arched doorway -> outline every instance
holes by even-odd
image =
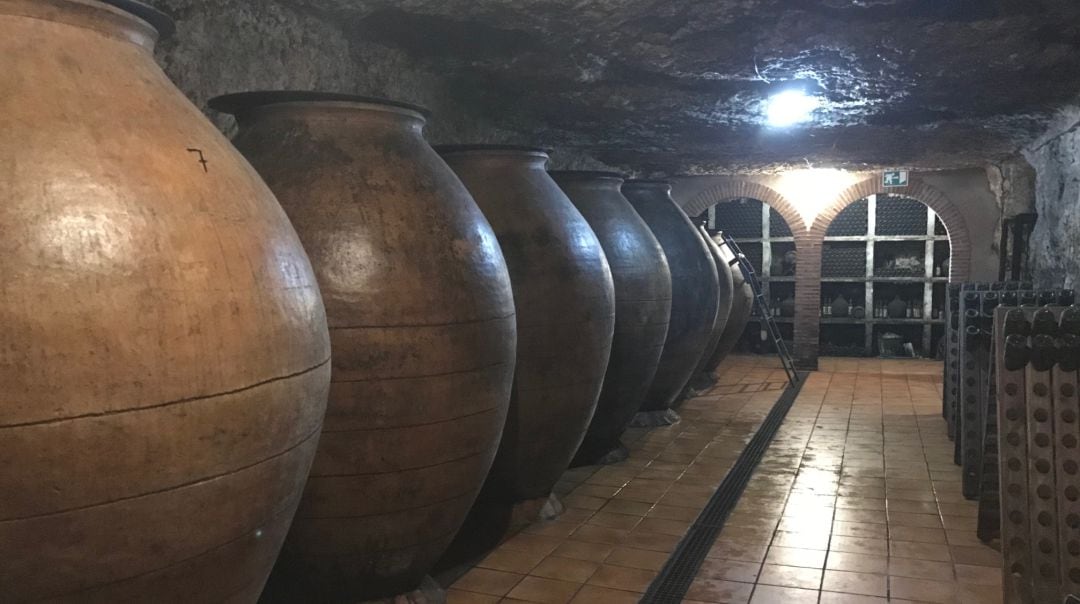
[[[716,203],[697,217],[697,222],[705,225],[710,234],[719,241],[721,231],[734,239],[754,268],[789,350],[794,347],[795,297],[797,258],[795,237],[788,223],[779,212],[763,201],[746,196]],[[774,346],[767,335],[757,307],[736,349],[741,352],[768,353],[776,352]]]
[[[936,357],[939,343],[944,334],[945,293],[952,261],[952,248],[945,225],[935,211],[914,196],[895,194],[874,194],[848,205],[829,223],[825,232],[821,256],[821,302],[819,344],[820,354],[828,356],[903,356]]]

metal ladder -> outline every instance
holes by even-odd
[[[733,267],[737,264],[741,270],[746,281],[750,284],[753,291],[757,308],[772,340],[790,384],[795,387],[800,378],[791,355],[776,323],[764,293],[762,286],[752,265],[732,237],[722,232],[723,244],[727,246],[736,258],[728,263]]]

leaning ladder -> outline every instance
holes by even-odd
[[[751,285],[754,295],[757,308],[772,340],[790,384],[794,387],[800,379],[791,355],[776,323],[760,282],[752,265],[732,237],[722,232],[723,244],[729,247],[735,258],[728,262],[730,266],[739,265],[746,281]]]

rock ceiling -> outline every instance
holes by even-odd
[[[770,169],[794,164],[854,168],[887,165],[938,168],[978,164],[1011,154],[1042,131],[1051,114],[1080,94],[1080,0],[287,0],[340,23],[350,36],[391,46],[446,77],[453,93],[508,129],[522,133],[522,141],[576,148],[608,163],[649,172],[678,173]],[[823,96],[825,102],[809,124],[784,130],[765,127],[762,114],[767,96],[793,83]]]

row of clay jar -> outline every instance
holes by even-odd
[[[594,173],[545,173],[545,152],[514,147],[448,147],[438,154],[423,140],[424,111],[404,104],[328,94],[280,92],[224,96],[213,105],[238,116],[240,154],[162,74],[151,53],[167,18],[131,0],[0,0],[0,284],[0,579],[5,601],[152,602],[357,602],[411,591],[432,568],[468,560],[496,543],[517,519],[533,517],[567,466],[618,459],[619,437],[638,411],[644,423],[672,421],[671,409],[695,373],[709,375],[729,351],[749,315],[749,297],[729,253],[699,234],[670,198],[668,185]]]

